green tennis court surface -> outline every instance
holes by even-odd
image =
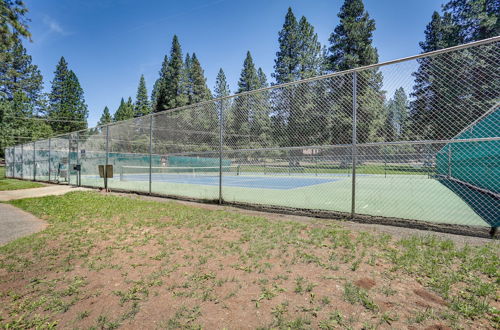
[[[413,219],[441,223],[482,226],[492,226],[462,198],[440,182],[425,175],[357,175],[356,180],[356,214]],[[347,213],[351,211],[351,178],[348,174],[332,175],[318,175],[294,174],[286,175],[247,173],[237,175],[227,172],[222,179],[222,189],[223,199],[227,201],[297,208],[337,211]],[[200,199],[217,199],[219,191],[218,182],[218,173],[190,176],[185,173],[170,174],[156,174],[151,185],[152,192],[157,194],[172,195]],[[137,173],[129,175],[127,179],[116,177],[108,181],[108,188],[149,192],[149,176]],[[102,179],[95,176],[82,176],[82,185],[102,186]]]

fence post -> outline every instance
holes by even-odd
[[[357,152],[357,145],[356,147],[357,141],[357,72],[353,72],[353,93],[352,116],[352,180],[351,213],[351,218],[354,218],[355,213],[356,181],[356,174]]]
[[[451,165],[452,149],[451,151],[452,147],[452,144],[449,144],[448,153],[448,180],[452,175]]]
[[[33,180],[36,181],[36,142],[33,142]]]
[[[152,137],[153,119],[153,115],[150,115],[149,139],[149,194],[153,193],[152,192]]]
[[[21,179],[24,179],[24,164],[23,159],[24,161],[23,155],[24,151],[23,150],[23,145],[21,145]]]
[[[76,134],[76,165],[80,165],[79,169],[77,172],[77,186],[81,186],[81,167],[79,155],[80,155],[79,144],[79,132],[74,133]]]
[[[48,150],[49,148],[48,155],[48,180],[50,183],[51,179],[51,140],[49,137],[48,142]],[[68,161],[69,163],[69,158]]]
[[[109,125],[106,125],[106,135],[105,154],[105,164],[103,174],[104,172],[104,188],[106,192],[108,189],[107,171],[109,152]]]
[[[224,120],[223,113],[224,108],[223,104],[224,100],[221,100],[220,103],[219,127],[219,204],[223,204],[222,191],[222,172],[223,146],[223,124]]]

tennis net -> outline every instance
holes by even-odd
[[[219,176],[220,169],[222,169],[222,174],[239,175],[239,166],[222,166],[222,168],[217,166],[209,167],[151,167],[151,175],[155,177],[184,176],[190,176],[194,177],[203,176]],[[138,179],[142,180],[145,177],[149,177],[150,171],[150,166],[122,166],[120,169],[120,181],[133,181]]]

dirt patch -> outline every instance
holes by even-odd
[[[407,248],[383,236],[370,233],[350,232],[341,227],[325,223],[302,223],[271,220],[197,208],[183,208],[177,204],[154,209],[155,205],[141,201],[140,207],[120,213],[116,200],[109,204],[93,205],[93,209],[111,216],[94,218],[87,207],[83,213],[74,212],[82,221],[57,220],[35,241],[0,254],[0,300],[0,314],[4,323],[20,322],[20,328],[54,322],[62,328],[207,328],[250,329],[261,328],[322,329],[345,328],[418,329],[464,325],[471,328],[491,328],[492,318],[487,312],[468,319],[452,309],[424,283],[426,277],[417,268],[421,249],[432,242],[417,243],[416,249]],[[494,294],[484,298],[494,307]],[[126,205],[137,202],[127,198]],[[471,287],[462,287],[464,293]],[[34,317],[47,318],[41,321]]]
[[[376,283],[373,279],[367,278],[362,278],[354,282],[357,286],[368,290],[372,288],[376,285]]]
[[[412,291],[418,296],[424,299],[425,301],[441,305],[446,305],[446,302],[440,297],[423,289],[416,289]]]
[[[425,328],[425,330],[452,330],[452,328],[445,325],[440,324],[436,324]]]

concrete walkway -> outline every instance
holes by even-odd
[[[0,246],[5,244],[18,238],[32,234],[47,228],[47,223],[26,212],[19,209],[11,205],[0,203]]]
[[[65,194],[69,192],[75,191],[90,190],[86,188],[76,187],[65,185],[46,185],[46,186],[39,188],[22,189],[16,190],[4,191],[0,191],[0,202],[3,202],[18,199],[47,196],[52,195],[61,195]]]

